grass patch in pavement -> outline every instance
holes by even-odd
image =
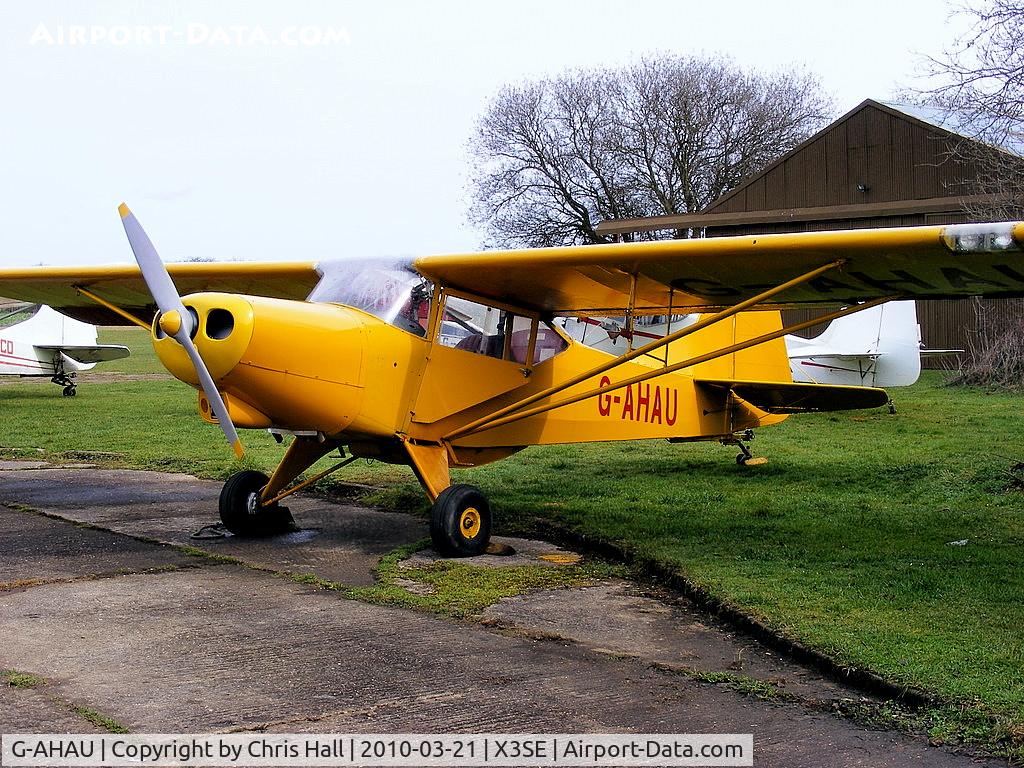
[[[493,568],[443,560],[419,567],[402,567],[398,564],[415,552],[430,545],[424,540],[398,549],[382,558],[376,569],[376,582],[373,586],[353,587],[325,580],[311,574],[291,574],[291,578],[300,583],[341,592],[346,597],[376,604],[413,609],[456,618],[475,616],[500,599],[539,590],[585,586],[604,579],[624,577],[627,572],[624,566],[586,559],[574,564],[559,566],[520,566]]]
[[[120,734],[125,734],[130,733],[130,730],[116,720],[93,709],[85,706],[73,706],[72,711],[94,725],[102,728],[111,733]]]
[[[3,670],[0,674],[0,676],[8,686],[21,689],[30,689],[38,687],[44,682],[42,678],[32,674],[20,672],[15,670]]]
[[[97,711],[87,706],[70,704],[54,694],[47,694],[50,700],[59,706],[66,707],[87,721],[112,733],[124,734],[131,732],[127,728],[116,720]],[[39,688],[46,683],[44,679],[36,675],[15,670],[2,670],[0,674],[0,678],[10,687],[26,690]]]

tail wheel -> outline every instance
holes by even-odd
[[[222,523],[233,534],[244,537],[260,537],[282,533],[294,528],[294,522],[288,508],[275,504],[268,506],[260,506],[260,493],[270,479],[261,472],[246,470],[233,475],[224,483],[219,500],[219,510]]]
[[[491,511],[486,496],[473,485],[457,484],[449,487],[438,496],[432,507],[430,529],[433,546],[441,554],[446,556],[467,557],[483,554],[489,542],[491,530]]]

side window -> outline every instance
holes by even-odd
[[[496,308],[464,299],[449,296],[446,300],[437,342],[445,346],[501,359],[504,353],[505,339],[504,329],[506,313]]]
[[[533,365],[543,362],[553,357],[567,348],[568,344],[555,330],[546,323],[539,326],[534,354]]]
[[[513,330],[510,337],[511,341],[511,359],[524,364],[528,359],[531,366],[546,361],[568,347],[567,343],[557,332],[546,323],[538,324],[529,318],[515,317],[513,323]],[[535,330],[536,336],[533,344],[532,359],[530,355],[531,334]]]
[[[437,341],[445,346],[512,362],[532,365],[550,358],[567,346],[563,339],[552,329],[545,324],[539,326],[535,319],[469,300],[449,296],[446,301]]]

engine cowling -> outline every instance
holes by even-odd
[[[334,436],[357,424],[364,396],[367,325],[381,322],[351,307],[216,293],[201,293],[184,297],[183,303],[195,322],[193,339],[219,389],[224,393],[233,422],[239,427],[275,427],[291,430],[314,430]],[[184,349],[161,331],[158,315],[153,324],[153,342],[159,359],[176,378],[198,387],[198,379]]]

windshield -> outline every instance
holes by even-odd
[[[318,268],[321,274],[320,280],[306,300],[321,303],[336,303],[358,308],[383,320],[418,335],[424,335],[432,288],[429,282],[414,271],[411,260],[390,259],[360,259],[319,263]]]

